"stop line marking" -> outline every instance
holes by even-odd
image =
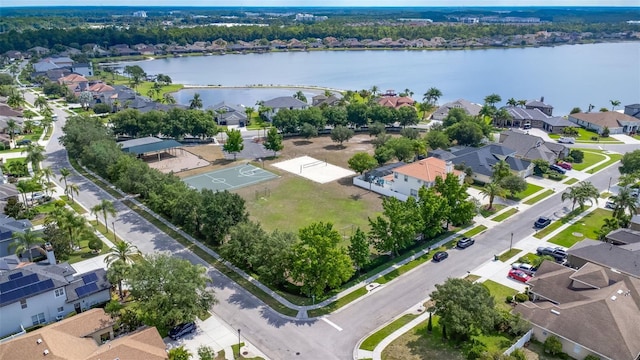
[[[340,331],[344,330],[336,324],[329,320],[325,317],[320,318],[325,322],[339,331]]]

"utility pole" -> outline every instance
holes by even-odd
[[[513,233],[509,234],[511,235],[510,244],[510,250],[509,248],[510,252],[512,249],[513,237]]]

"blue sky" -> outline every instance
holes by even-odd
[[[640,6],[640,0],[555,0],[551,1],[539,0],[512,0],[508,1],[500,0],[401,0],[394,1],[384,0],[333,0],[315,1],[293,0],[194,0],[187,1],[169,0],[73,0],[1,0],[0,7],[31,6],[232,6],[236,7],[245,6],[362,6],[445,6],[449,7],[460,6],[581,6]]]

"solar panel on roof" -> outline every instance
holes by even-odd
[[[18,273],[11,274],[7,277],[11,280],[13,280],[23,276],[22,272],[18,272]]]
[[[2,293],[11,291],[39,281],[37,274],[30,274],[30,275],[18,277],[17,278],[0,284],[0,291]]]
[[[19,299],[26,298],[50,289],[54,289],[54,284],[52,279],[46,279],[48,280],[38,282],[14,289],[10,291],[0,293],[0,304],[8,303],[16,301]]]
[[[98,280],[96,273],[90,273],[90,274],[83,276],[82,277],[83,281],[85,285],[91,283],[97,282]]]
[[[78,297],[82,297],[86,295],[94,292],[98,290],[98,287],[96,283],[91,283],[87,285],[74,289]]]

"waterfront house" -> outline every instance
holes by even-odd
[[[541,159],[551,164],[567,156],[569,151],[567,147],[561,144],[553,142],[545,142],[542,138],[517,131],[510,130],[501,133],[499,141],[502,145],[514,150],[516,157],[530,161]]]
[[[291,96],[283,96],[264,101],[262,105],[270,110],[265,113],[265,115],[270,122],[277,112],[282,109],[291,109],[289,110],[298,109],[305,109],[309,106],[307,103],[295,98]]]
[[[474,116],[478,115],[482,107],[481,105],[473,103],[464,99],[458,99],[458,100],[451,102],[446,103],[435,110],[431,117],[434,120],[443,120],[448,114],[451,109],[458,108],[462,109],[469,115]]]
[[[218,125],[233,125],[237,126],[242,127],[246,126],[247,122],[247,115],[244,108],[240,106],[229,105],[223,102],[222,102],[210,107],[214,112],[214,119]]]
[[[601,134],[606,126],[611,134],[636,134],[640,128],[640,119],[634,117],[626,114],[613,111],[608,111],[604,112],[582,113],[569,114],[569,121],[587,129],[593,130],[600,134]]]

